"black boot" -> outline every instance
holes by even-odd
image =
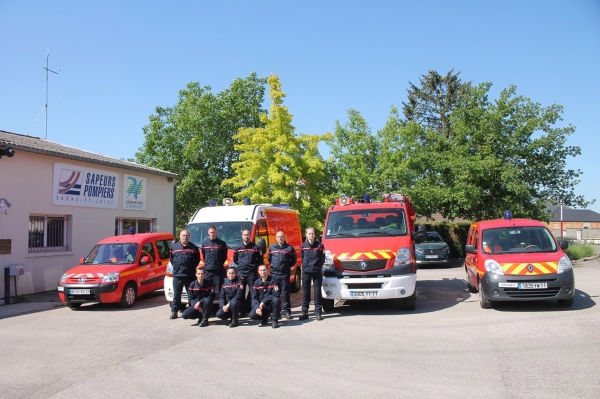
[[[201,322],[199,324],[200,327],[205,327],[209,325],[209,322],[207,318],[203,318]]]
[[[320,321],[324,319],[323,318],[320,312],[316,312],[315,315],[316,320]]]
[[[176,311],[174,312],[172,312],[170,316],[170,319],[177,319],[178,317],[178,315]]]
[[[238,320],[236,319],[232,320],[232,321],[229,326],[230,328],[234,328],[239,326]]]
[[[307,320],[309,316],[308,317],[308,312],[306,311],[302,311],[301,315],[299,316],[299,320]]]

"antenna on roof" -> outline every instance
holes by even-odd
[[[46,122],[45,139],[47,139],[48,117],[48,72],[51,72],[55,74],[60,74],[60,63],[59,66],[58,71],[54,71],[50,69],[49,68],[49,56],[50,54],[48,49],[47,52],[47,64],[44,68],[46,71],[46,95],[45,112]]]

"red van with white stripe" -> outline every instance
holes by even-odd
[[[122,307],[131,307],[138,296],[163,288],[163,282],[169,260],[170,247],[174,239],[173,235],[169,233],[146,233],[140,234],[116,236],[103,239],[94,247],[87,257],[80,259],[80,265],[73,268],[64,273],[58,285],[59,298],[71,309],[77,309],[84,303],[94,302],[99,303],[118,303]]]

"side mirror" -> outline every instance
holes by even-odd
[[[560,243],[560,248],[564,250],[568,248],[569,244],[569,241],[567,240],[561,240]]]
[[[265,240],[261,238],[262,239],[258,239],[258,243],[257,244],[258,246],[261,250],[263,254],[266,254],[267,248],[266,249],[266,244]]]
[[[141,258],[140,265],[144,265],[150,263],[151,261],[150,257],[148,256],[144,256]]]
[[[85,260],[85,258],[81,257],[83,258],[79,258],[79,264],[82,265],[84,264]]]
[[[465,252],[471,254],[477,254],[477,251],[473,245],[469,244],[465,245]]]

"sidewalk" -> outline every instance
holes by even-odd
[[[50,291],[21,296],[19,296],[20,302],[15,303],[15,298],[11,297],[11,303],[7,305],[4,302],[4,298],[0,299],[0,319],[7,318],[29,313],[49,310],[55,308],[65,306],[59,299],[57,290]]]

